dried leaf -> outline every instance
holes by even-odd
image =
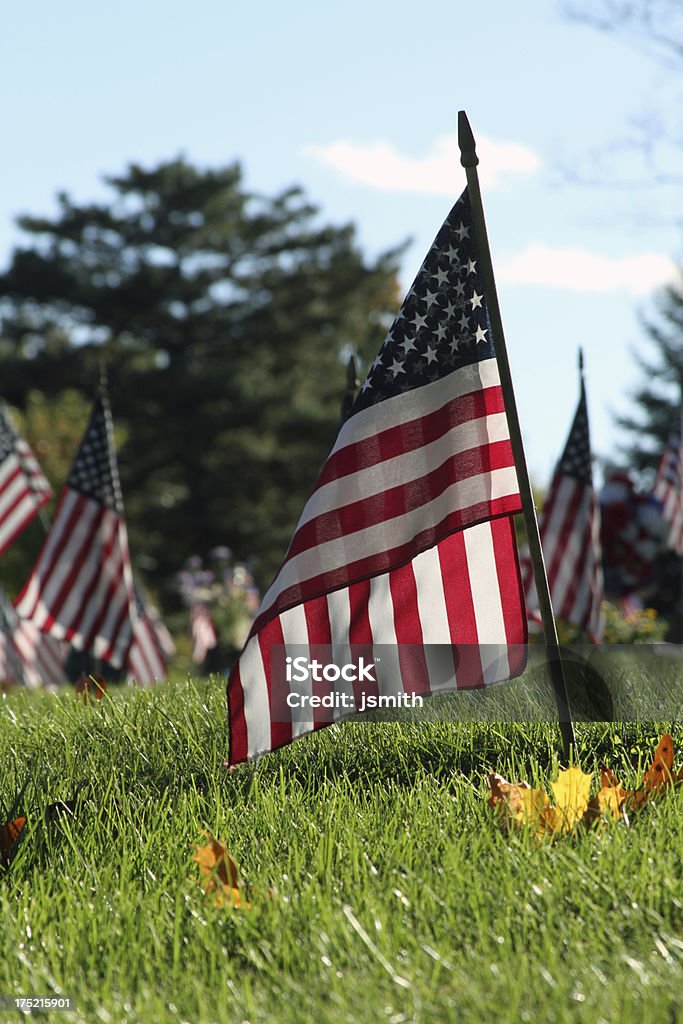
[[[209,842],[206,846],[195,845],[196,855],[192,858],[198,864],[204,890],[207,895],[214,894],[216,906],[230,905],[237,909],[248,909],[252,906],[244,897],[240,887],[240,881],[237,866],[225,847],[206,831]]]
[[[568,769],[559,772],[557,781],[551,783],[556,806],[561,816],[561,828],[563,832],[571,830],[576,823],[581,820],[588,807],[590,797],[591,775],[585,773],[577,766],[573,766]]]
[[[95,676],[85,673],[81,673],[75,685],[75,692],[82,695],[84,703],[89,703],[91,696],[98,700],[102,699],[107,689],[107,684],[105,679],[101,676]]]
[[[673,771],[674,752],[672,738],[670,734],[664,732],[655,751],[652,764],[644,776],[641,785],[637,791],[628,794],[630,807],[635,810],[651,799],[655,795],[675,782]]]
[[[22,816],[9,821],[0,827],[0,865],[6,867],[9,865],[14,847],[20,836],[26,824],[26,818]]]

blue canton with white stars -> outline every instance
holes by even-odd
[[[12,452],[16,450],[18,438],[16,430],[8,414],[2,405],[0,405],[0,462],[3,462]]]
[[[351,415],[384,400],[433,382],[463,367],[494,356],[492,333],[485,301],[468,192],[464,191],[441,228],[355,400]]]
[[[580,399],[565,448],[557,466],[556,474],[573,477],[588,485],[592,485],[592,469],[589,427],[585,391],[582,383]]]
[[[108,405],[103,397],[98,396],[90,420],[72,467],[67,483],[70,488],[104,505],[118,514],[123,516],[123,506],[114,450],[113,431]]]

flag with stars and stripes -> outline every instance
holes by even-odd
[[[137,617],[133,630],[133,637],[127,660],[128,678],[140,687],[165,680],[167,660],[175,651],[175,646],[169,632],[163,622],[158,610],[136,585],[135,590]]]
[[[683,431],[671,438],[661,458],[656,477],[653,492],[654,497],[662,504],[662,515],[667,527],[667,546],[679,555],[683,554]]]
[[[17,430],[4,404],[0,402],[0,556],[7,549],[17,536],[33,519],[44,505],[52,498],[53,492],[30,447]]]
[[[519,675],[525,664],[526,619],[513,523],[521,504],[506,415],[481,277],[469,195],[466,189],[441,228],[353,404],[301,516],[280,570],[264,597],[245,646],[229,677],[230,761],[236,763],[274,749],[341,716],[313,709],[303,716],[289,711],[287,679],[281,667],[288,652],[333,657],[332,668],[363,650],[378,670],[377,689],[397,686],[407,694],[480,686]],[[331,687],[315,683],[316,697]]]
[[[539,519],[539,529],[554,614],[586,632],[592,641],[601,642],[604,627],[602,605],[604,594],[599,505],[593,484],[591,446],[584,379],[581,373],[579,402],[563,453],[556,467]],[[537,616],[538,602],[530,565],[526,563],[524,572],[527,603],[532,618]]]
[[[29,621],[21,620],[1,587],[0,589],[0,680],[32,688],[44,687],[55,689],[65,683],[65,646],[50,636],[41,632]]]
[[[132,638],[133,626],[137,617],[124,514],[115,452],[112,420],[106,396],[102,392],[96,399],[90,420],[60,498],[55,518],[30,577],[15,602],[18,615],[57,639],[69,641],[77,650],[86,650],[116,668],[124,666]]]

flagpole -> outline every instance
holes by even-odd
[[[465,168],[482,278],[494,341],[496,355],[522,504],[527,537],[547,651],[549,673],[556,702],[565,760],[576,754],[576,741],[569,703],[557,632],[543,556],[537,519],[523,444],[493,272],[477,170],[478,159],[474,137],[465,111],[458,111],[458,141],[461,154],[461,164]]]

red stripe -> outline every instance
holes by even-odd
[[[56,620],[71,630],[70,636],[81,630],[85,611],[90,607],[94,592],[101,581],[101,569],[111,554],[117,536],[116,521],[104,524],[114,528],[110,538],[99,551],[93,545],[93,538],[99,530],[104,518],[104,508],[98,517],[96,526],[88,539],[88,558],[84,561],[74,561],[72,572],[59,595],[63,599],[51,601],[51,612],[42,628],[47,632]],[[58,615],[64,601],[73,590],[74,580],[79,576],[80,603],[68,622],[59,620]],[[94,631],[92,624],[88,632],[83,638],[84,649],[90,648]],[[100,616],[106,611],[106,596],[101,603]],[[91,574],[88,583],[83,587],[87,571]],[[47,588],[48,582],[47,578],[42,584]],[[97,624],[97,615],[93,621]]]
[[[566,557],[566,546],[567,538],[572,532],[572,527],[585,490],[585,485],[573,480],[574,485],[571,493],[564,507],[563,514],[558,526],[550,534],[550,519],[559,500],[559,493],[562,480],[572,480],[566,477],[555,477],[549,501],[550,505],[546,516],[544,507],[540,531],[549,584],[552,589],[562,562]],[[556,608],[556,614],[560,614]]]
[[[66,515],[62,516],[62,510],[67,494],[67,489],[63,488],[59,498],[54,522],[50,532],[44,543],[36,563],[33,571],[17,597],[13,602],[14,607],[18,609],[22,603],[33,580],[47,555],[47,550],[53,536],[56,536],[56,530],[60,523],[60,518],[66,518]],[[38,586],[36,599],[30,608],[22,608],[21,613],[22,617],[27,618],[32,618],[41,595],[40,590]]]
[[[235,764],[245,761],[248,756],[248,741],[246,720],[244,710],[244,691],[242,685],[238,660],[233,667],[230,673],[226,689],[226,695],[228,707],[229,735],[229,764]]]
[[[273,617],[294,605],[340,588],[354,582],[387,572],[442,540],[454,531],[502,515],[520,511],[520,501],[518,493],[483,502],[466,510],[457,510],[445,517],[441,522],[418,533],[401,545],[359,559],[292,585],[278,594],[272,604],[255,619],[249,636],[254,635]]]
[[[514,466],[514,460],[509,440],[487,444],[447,457],[441,465],[419,477],[386,489],[378,493],[352,502],[316,516],[304,523],[296,533],[288,550],[287,559],[326,542],[351,535],[357,531],[379,523],[385,523],[397,517],[416,510],[440,496],[448,487],[474,477],[487,475],[494,471]]]
[[[444,588],[444,595],[452,643],[455,647],[453,653],[456,670],[456,684],[458,689],[483,686],[483,668],[478,643],[478,637],[474,607],[472,597],[464,536],[463,532],[453,534],[439,543],[438,551]]]
[[[43,503],[39,506],[32,503],[24,518],[17,523],[12,531],[8,534],[2,533],[0,543],[0,556],[9,548],[16,538],[35,517]]]
[[[56,519],[43,550],[47,558],[46,548],[51,536],[57,537],[49,564],[44,564],[42,552],[32,574],[38,579],[39,591],[34,610],[39,600],[50,609],[45,629],[54,622],[55,617],[69,593],[74,581],[81,569],[83,561],[83,552],[87,550],[104,514],[104,506],[97,506],[95,517],[90,526],[90,532],[82,541],[79,550],[72,546],[72,537],[75,526],[83,515],[86,507],[92,503],[78,495],[70,513],[66,513],[61,520]],[[50,582],[55,568],[65,556],[72,562],[72,567],[55,598],[49,592]],[[32,618],[32,612],[21,611],[24,617]],[[59,534],[54,533],[56,529],[62,529]]]
[[[389,579],[400,668],[404,691],[410,694],[421,694],[430,692],[429,674],[424,651],[422,626],[419,613],[417,587],[412,562],[391,571]]]
[[[528,628],[525,606],[522,596],[522,583],[513,518],[502,518],[491,523],[491,530],[506,639],[509,646],[508,657],[511,678],[519,675],[525,670],[527,658]]]
[[[309,657],[311,661],[317,660],[323,665],[332,664],[331,650],[332,638],[327,601],[326,597],[321,597],[312,601],[306,602],[303,607],[309,641]],[[323,725],[332,723],[334,716],[334,708],[312,708],[314,728],[319,728]],[[323,697],[335,691],[335,685],[329,681],[312,679],[311,684],[311,691],[313,696]]]
[[[280,619],[276,618],[269,622],[259,634],[258,641],[267,684],[269,700],[271,743],[271,750],[292,741],[291,712],[286,702],[288,689],[280,683],[285,678],[283,666],[274,666],[270,659],[279,654],[284,658],[285,648],[284,639]]]
[[[326,484],[374,465],[422,447],[436,440],[454,427],[486,416],[504,412],[504,403],[500,385],[484,389],[480,389],[448,401],[440,408],[387,428],[371,436],[348,444],[331,454],[324,466],[316,484],[316,490]]]
[[[348,590],[350,611],[349,638],[352,659],[355,664],[359,664],[361,657],[366,664],[373,663],[373,637],[369,614],[369,600],[371,588],[371,582],[367,579],[363,579],[351,585]],[[377,697],[379,693],[377,682],[362,682],[357,680],[353,682],[354,700],[357,707],[361,705],[363,693]]]

